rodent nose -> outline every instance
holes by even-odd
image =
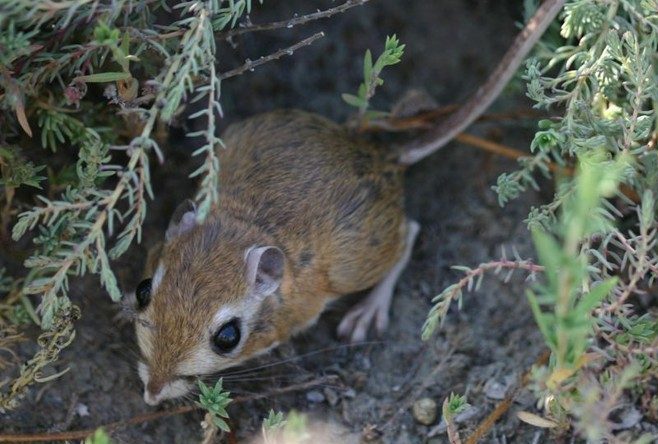
[[[144,399],[147,404],[152,405],[156,405],[161,401],[159,396],[165,384],[156,382],[152,380],[147,383],[144,392]]]
[[[146,387],[146,391],[153,395],[153,396],[157,396],[162,390],[164,386],[164,383],[152,380],[151,380],[147,383]]]
[[[158,405],[160,401],[157,395],[152,395],[146,388],[144,391],[144,401],[149,405],[153,406]]]

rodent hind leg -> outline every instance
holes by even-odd
[[[339,324],[337,331],[339,337],[347,339],[351,342],[356,342],[365,340],[369,327],[374,324],[377,333],[381,333],[388,327],[389,311],[395,286],[402,272],[410,260],[411,254],[420,226],[417,222],[408,219],[404,251],[402,255],[384,278],[371,291],[366,298],[350,309]]]

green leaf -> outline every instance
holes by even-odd
[[[13,152],[9,149],[1,147],[0,148],[0,157],[7,159],[13,159],[15,156]]]
[[[372,55],[370,50],[368,49],[365,54],[364,59],[364,79],[369,79],[371,78],[373,66],[372,61]]]
[[[607,280],[594,288],[587,294],[583,296],[577,306],[576,311],[585,316],[590,316],[591,311],[598,306],[601,302],[612,290],[617,284],[618,280],[616,277]]]
[[[643,194],[642,198],[641,213],[641,222],[644,227],[650,227],[654,220],[655,216],[655,200],[652,191],[648,188]]]
[[[210,395],[210,389],[203,381],[199,380],[198,380],[198,385],[202,396],[207,397]]]
[[[358,97],[351,94],[343,93],[341,96],[344,101],[350,105],[359,108],[367,105],[367,103],[362,99]]]
[[[124,54],[129,54],[130,37],[128,31],[124,32],[122,40],[121,45],[120,47]]]
[[[229,432],[230,431],[230,427],[228,425],[226,421],[218,417],[214,417],[213,419],[213,423],[221,430],[225,432]]]
[[[109,437],[103,429],[99,427],[94,433],[94,434],[86,438],[84,442],[86,444],[111,444],[111,441]]]
[[[74,82],[75,81],[90,83],[95,83],[112,82],[122,80],[126,80],[132,77],[131,76],[130,73],[124,72],[104,72],[106,73],[90,74],[92,75],[81,76],[74,78]]]
[[[554,324],[552,315],[545,314],[542,311],[536,296],[532,290],[527,290],[526,293],[529,303],[537,324],[541,332],[551,349],[553,349],[554,345],[553,341],[551,341],[553,325]]]
[[[557,280],[557,273],[559,272],[562,261],[563,253],[558,243],[547,233],[539,229],[532,229],[532,236],[539,258],[539,262],[545,267],[545,271],[550,283],[555,286]]]
[[[274,409],[270,409],[268,417],[264,419],[262,425],[264,429],[269,430],[274,430],[283,427],[286,423],[283,412],[279,412],[275,413]]]

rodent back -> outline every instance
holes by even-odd
[[[315,271],[332,274],[331,268],[342,262],[353,269],[349,278],[335,277],[333,288],[337,293],[356,291],[374,284],[397,257],[400,244],[400,226],[404,218],[403,203],[403,167],[389,159],[387,148],[373,145],[352,135],[344,128],[320,116],[297,110],[282,110],[256,116],[229,128],[223,136],[227,148],[219,151],[221,168],[220,191],[220,211],[256,225],[278,241],[293,264],[301,268],[313,257],[325,263],[327,269]]]
[[[312,232],[317,228],[332,231],[336,224],[347,223],[353,218],[367,216],[358,212],[369,201],[402,201],[402,168],[386,159],[386,150],[354,137],[342,127],[320,116],[298,110],[280,110],[256,116],[228,128],[223,137],[227,148],[219,148],[221,169],[220,188],[220,205],[223,209],[249,220],[276,236],[293,234],[301,230],[305,233]]]

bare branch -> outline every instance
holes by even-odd
[[[247,71],[251,71],[261,65],[280,58],[285,55],[292,55],[297,50],[303,47],[311,44],[317,40],[325,36],[324,32],[319,32],[293,45],[283,49],[281,49],[269,55],[260,57],[258,60],[252,61],[247,59],[243,65],[239,67],[221,74],[219,76],[220,80],[224,80],[241,74]]]
[[[284,28],[291,28],[321,19],[328,18],[332,16],[346,11],[351,8],[365,4],[371,0],[347,0],[346,2],[338,6],[322,11],[317,12],[286,20],[258,25],[250,25],[240,28],[236,28],[219,34],[219,38],[227,39],[241,34],[253,32],[259,32],[279,29]]]

